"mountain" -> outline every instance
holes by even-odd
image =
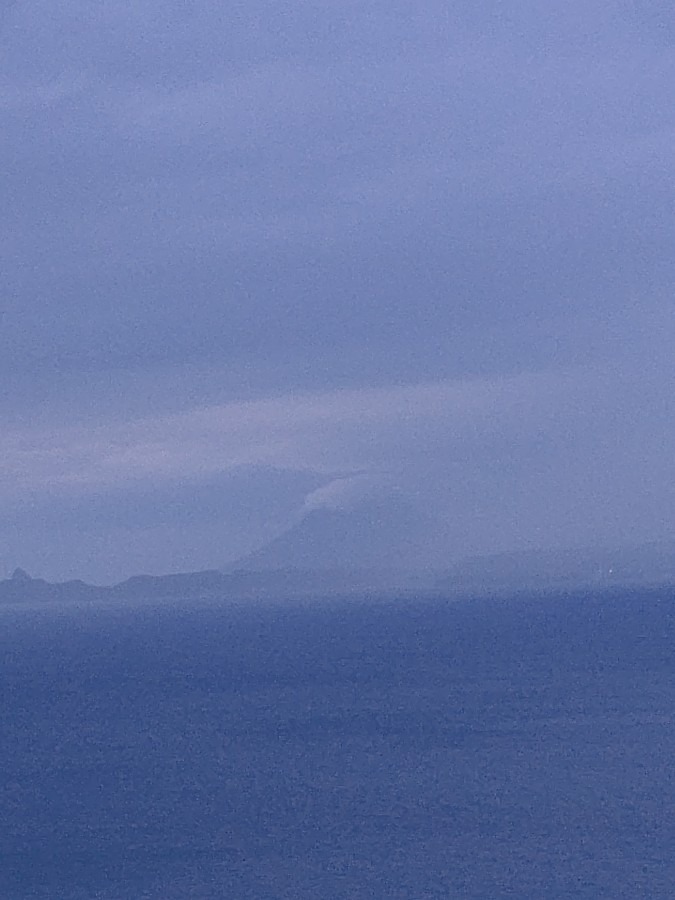
[[[39,578],[32,578],[22,569],[16,568],[11,578],[0,582],[0,602],[6,603],[56,601],[61,600],[92,600],[100,598],[109,589],[95,587],[78,580],[54,584]]]
[[[663,541],[616,548],[588,548],[515,552],[468,558],[457,563],[437,583],[441,589],[479,592],[483,591],[544,588],[583,585],[642,584],[675,583],[675,542]]]
[[[264,586],[256,576],[240,575],[228,575],[216,570],[174,574],[158,576],[144,575],[135,576],[113,586],[93,586],[77,580],[60,583],[51,583],[39,578],[32,578],[21,570],[16,570],[11,578],[0,582],[0,603],[39,603],[47,601],[90,601],[112,599],[131,601],[214,598],[219,599],[242,599],[265,595]]]
[[[138,575],[111,587],[93,586],[77,580],[53,584],[17,568],[11,578],[0,582],[0,603],[85,602],[114,599],[133,602],[210,599],[228,601],[305,598],[375,591],[426,590],[454,595],[591,586],[599,590],[616,585],[675,585],[675,542],[657,542],[614,549],[590,548],[506,553],[470,558],[457,563],[441,577],[414,565],[416,548],[410,539],[405,545],[407,517],[402,514],[385,522],[382,517],[392,506],[373,505],[357,511],[315,510],[274,541],[242,560],[237,569],[228,571],[212,570],[156,576]],[[388,544],[399,528],[400,543]]]
[[[367,571],[393,573],[418,569],[419,548],[416,544],[416,536],[421,533],[419,512],[399,497],[363,504],[354,509],[342,510],[323,508],[312,510],[284,533],[226,569],[252,572],[287,571],[322,572],[327,573]]]
[[[261,572],[225,572],[213,570],[156,576],[144,575],[135,576],[111,587],[92,586],[80,581],[51,583],[39,578],[14,577],[0,582],[0,604],[34,604],[63,601],[87,602],[113,600],[128,602],[143,602],[179,600],[221,600],[225,602],[252,601],[263,599],[289,599],[312,596],[316,597],[396,586],[375,577],[371,574],[315,571],[311,572],[289,569]]]

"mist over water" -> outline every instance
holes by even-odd
[[[329,898],[668,897],[672,896],[675,786],[670,773],[675,724],[674,609],[670,592],[634,592],[471,601],[343,601],[247,606],[205,604],[53,606],[0,610],[1,770],[2,808],[0,895],[6,900],[137,900],[141,898]]]

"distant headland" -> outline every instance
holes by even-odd
[[[33,578],[24,569],[16,568],[10,578],[0,581],[0,604],[69,601],[126,600],[131,601],[220,599],[227,600],[282,599],[307,596],[324,596],[404,589],[419,585],[419,578],[408,579],[371,571],[315,571],[291,569],[264,571],[230,571],[210,570],[164,575],[137,575],[112,586],[95,586],[80,580],[52,583],[40,578]]]
[[[625,586],[666,586],[675,589],[675,542],[656,542],[611,550],[591,549],[515,552],[468,558],[441,570],[395,570],[344,564],[340,566],[330,565],[334,560],[316,559],[309,553],[283,567],[283,561],[293,555],[279,553],[250,556],[241,567],[161,575],[137,575],[111,586],[96,586],[77,580],[54,583],[30,576],[23,568],[16,568],[10,578],[0,581],[0,603],[39,603],[47,601],[75,601],[118,600],[131,601],[219,599],[228,600],[285,599],[375,594],[403,595],[429,593],[450,597],[459,597],[576,589],[602,590]]]

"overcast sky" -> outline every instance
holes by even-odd
[[[639,540],[675,535],[675,252],[675,8],[672,3],[514,0],[510,3],[296,0],[186,3],[175,0],[5,0],[0,10],[1,285],[0,328],[0,573],[19,565],[48,578],[82,577],[105,583],[140,571],[161,572],[217,566],[259,545],[326,496],[334,507],[343,484],[353,505],[358,486],[387,485],[427,513],[426,564],[442,565],[468,553]]]

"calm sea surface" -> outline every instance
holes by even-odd
[[[410,898],[673,898],[675,890],[675,599],[669,592],[462,602],[340,602],[242,608],[215,605],[0,608],[0,897],[4,900],[108,900],[246,898]]]

